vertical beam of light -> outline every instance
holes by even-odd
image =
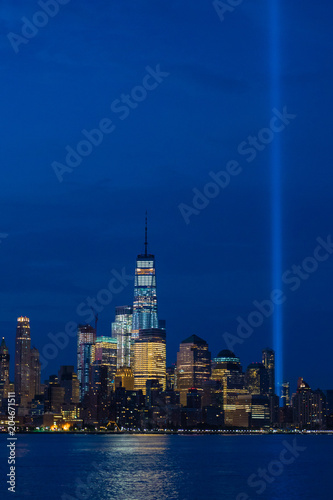
[[[282,222],[281,189],[281,165],[280,136],[277,132],[272,143],[271,154],[271,216],[272,260],[272,279],[273,289],[281,289],[282,263]],[[281,109],[280,94],[280,58],[279,35],[280,20],[279,17],[279,0],[270,0],[269,4],[270,6],[270,59],[271,109],[276,108]],[[276,393],[280,398],[280,393],[283,380],[283,329],[282,306],[278,304],[275,308],[273,316],[273,347],[275,351],[275,387]]]

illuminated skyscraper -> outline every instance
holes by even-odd
[[[282,384],[281,391],[281,396],[283,407],[289,407],[290,405],[290,384],[289,382],[285,382]]]
[[[28,317],[19,317],[17,320],[17,325],[15,347],[15,391],[20,407],[26,408],[29,400],[31,399],[30,394],[30,374],[31,352],[30,322]]]
[[[255,362],[250,364],[247,368],[245,375],[245,385],[247,390],[249,394],[264,395],[268,395],[269,387],[269,380],[268,373],[266,369],[262,363]]]
[[[275,393],[275,353],[273,349],[267,348],[262,351],[262,363],[266,369],[268,374],[269,385],[269,389],[268,393],[271,395]]]
[[[107,380],[108,393],[110,393],[113,388],[115,374],[117,370],[117,339],[112,337],[100,336],[96,338],[96,342],[92,350],[91,364],[98,361],[101,366],[106,366]]]
[[[122,367],[117,370],[115,377],[115,388],[116,390],[119,386],[123,388],[127,391],[134,390],[134,376],[132,371],[131,368],[127,367]]]
[[[208,345],[206,341],[196,335],[192,335],[183,341],[180,345],[179,352],[177,353],[176,384],[176,388],[180,393],[180,401],[182,405],[186,405],[187,398],[187,393],[190,388],[203,388],[206,381],[209,380],[211,372],[211,354],[208,349]]]
[[[324,427],[325,421],[325,400],[324,395],[320,390],[312,391],[309,385],[300,377],[298,381],[296,394],[293,394],[292,398],[293,420],[297,428],[304,429],[320,429]]]
[[[96,339],[96,329],[89,325],[78,325],[77,352],[77,372],[78,378],[80,385],[80,399],[82,402],[84,395],[88,393],[89,389],[89,369],[91,362],[92,357],[93,349]]]
[[[155,328],[140,330],[139,337],[134,340],[134,365],[133,369],[134,373],[134,389],[137,390],[141,389],[145,395],[146,393],[146,380],[157,379],[165,391],[166,387],[166,333],[164,329]]]
[[[213,359],[212,366],[212,379],[221,382],[223,395],[223,407],[225,418],[225,425],[233,425],[235,416],[234,412],[235,410],[235,406],[238,395],[247,393],[244,387],[244,376],[239,358],[230,350],[221,350],[217,357]]]
[[[0,347],[0,408],[3,399],[7,398],[8,394],[9,384],[9,367],[10,357],[8,349],[5,342],[5,340],[3,337]]]
[[[155,256],[147,252],[148,245],[147,238],[147,219],[146,217],[145,238],[145,253],[137,256],[135,275],[133,312],[132,339],[138,338],[140,329],[147,329],[158,328],[157,300],[156,289],[155,260]]]
[[[133,308],[130,306],[120,306],[116,307],[115,322],[112,323],[112,337],[117,338],[117,367],[119,368],[123,366],[130,367],[130,354],[131,338],[133,315]]]
[[[31,350],[30,369],[30,397],[31,401],[36,395],[41,395],[41,364],[39,358],[39,351],[34,346]]]

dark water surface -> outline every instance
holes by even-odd
[[[124,500],[227,500],[274,499],[333,500],[333,436],[317,435],[191,435],[187,436],[167,435],[65,435],[35,434],[31,435],[17,435],[17,445],[16,494],[7,492],[6,477],[8,470],[7,460],[8,452],[6,435],[0,435],[0,462],[1,484],[0,498],[26,499],[101,500],[111,499]]]

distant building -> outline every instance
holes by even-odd
[[[36,395],[41,395],[41,365],[39,356],[39,352],[37,348],[33,347],[31,350],[30,365],[30,400],[34,399]]]
[[[49,412],[54,413],[60,415],[64,404],[65,398],[65,388],[61,387],[58,380],[57,375],[53,375],[49,377],[48,385],[45,388],[45,412]]]
[[[211,377],[212,379],[221,383],[223,399],[223,405],[225,425],[233,425],[235,407],[235,403],[239,394],[244,394],[247,392],[244,387],[244,376],[239,358],[230,350],[221,350],[217,357],[213,359],[212,366],[212,373]]]
[[[268,389],[268,394],[272,395],[275,394],[275,352],[273,349],[267,348],[262,350],[262,363],[267,371],[268,377],[269,386]]]
[[[300,377],[298,380],[297,391],[292,398],[293,417],[295,426],[300,429],[322,429],[325,425],[325,399],[324,395],[320,390],[312,391],[309,385]]]
[[[134,384],[135,390],[142,390],[143,394],[146,394],[146,382],[150,379],[157,379],[165,391],[166,387],[166,333],[164,329],[154,328],[149,329],[140,330],[139,337],[134,340],[134,365],[133,369],[134,377]]]
[[[31,347],[30,324],[29,318],[25,317],[19,317],[17,320],[17,324],[15,344],[15,391],[18,401],[17,401],[21,408],[27,408],[28,403],[31,399],[31,389],[30,385],[31,377],[30,365],[31,361]]]
[[[114,384],[114,379],[117,369],[117,339],[112,337],[100,336],[96,338],[95,344],[92,349],[91,362],[98,361],[103,365],[107,367],[108,395],[113,390]]]
[[[77,374],[80,386],[80,401],[83,401],[84,395],[88,393],[89,389],[89,369],[91,362],[92,354],[96,339],[96,330],[92,326],[86,324],[86,325],[78,325],[77,346]]]
[[[242,427],[246,428],[259,429],[270,425],[270,405],[268,396],[263,396],[259,394],[240,394],[235,403],[235,410],[233,414],[233,420],[232,425],[236,427]]]
[[[148,253],[147,228],[147,219],[146,217],[145,238],[145,252],[137,256],[134,287],[133,317],[132,332],[132,338],[133,340],[139,337],[139,330],[158,329],[159,325],[158,318],[157,302],[156,281],[155,256]]]
[[[115,389],[121,387],[125,388],[126,391],[134,390],[134,376],[131,368],[127,367],[122,367],[117,370],[117,371],[115,375]]]
[[[269,395],[269,378],[268,373],[266,369],[262,363],[251,363],[247,368],[245,375],[245,386],[249,394],[262,395]]]
[[[116,306],[115,320],[112,324],[112,337],[117,338],[117,368],[124,366],[130,366],[130,356],[131,338],[133,315],[133,307],[129,306]]]
[[[187,393],[190,388],[203,388],[205,382],[210,379],[211,371],[211,354],[206,341],[196,335],[192,335],[181,342],[177,356],[176,379],[176,388],[180,393],[180,403],[185,406],[187,403]]]
[[[59,385],[65,389],[64,400],[65,405],[69,406],[74,405],[78,405],[80,400],[80,385],[78,380],[77,375],[74,371],[74,366],[69,365],[65,365],[60,367],[60,369],[58,373],[58,377]]]
[[[290,386],[289,382],[284,382],[282,385],[281,391],[281,395],[282,403],[283,407],[289,407],[290,405]]]

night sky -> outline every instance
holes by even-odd
[[[55,16],[35,15],[41,8],[36,1],[4,1],[1,16],[1,188],[0,254],[1,270],[1,335],[5,336],[13,360],[17,316],[30,316],[33,344],[42,352],[49,339],[46,334],[63,331],[68,321],[84,322],[88,316],[77,313],[77,307],[106,287],[114,273],[134,274],[136,254],[143,252],[145,210],[149,219],[149,252],[156,254],[159,316],[167,321],[167,363],[175,362],[179,342],[195,333],[208,341],[213,356],[227,347],[223,333],[236,334],[238,316],[245,319],[255,308],[253,302],[268,299],[272,290],[271,164],[274,141],[278,141],[281,161],[282,233],[282,271],[286,272],[313,255],[320,237],[325,241],[332,233],[332,173],[333,4],[306,0],[280,0],[280,101],[272,104],[269,1],[245,0],[219,16],[211,1],[98,1],[63,2]],[[284,285],[283,323],[284,341],[284,377],[295,391],[296,379],[302,375],[312,388],[332,388],[333,313],[332,304],[333,254],[327,256],[307,278],[300,278],[298,290],[292,291],[293,283]],[[261,348],[273,345],[271,315],[242,343],[233,347],[245,368],[252,361],[261,361]],[[125,278],[123,284],[115,283],[118,291],[99,313],[98,335],[109,335],[115,306],[133,303],[133,280]],[[261,133],[267,144],[245,154],[250,136],[255,137],[272,122],[274,106],[281,114],[284,107],[293,118],[273,138]],[[214,174],[234,166],[228,185],[198,208],[193,207],[195,192],[203,193]],[[76,364],[76,342],[74,337],[43,370],[42,379],[57,371],[61,364]],[[81,142],[82,158],[70,156],[71,166],[66,163],[67,147],[76,149],[87,133],[101,126],[108,132],[93,135],[96,146]],[[42,27],[28,29],[23,17],[31,21],[33,17]],[[181,214],[184,204],[193,209],[188,217]]]

